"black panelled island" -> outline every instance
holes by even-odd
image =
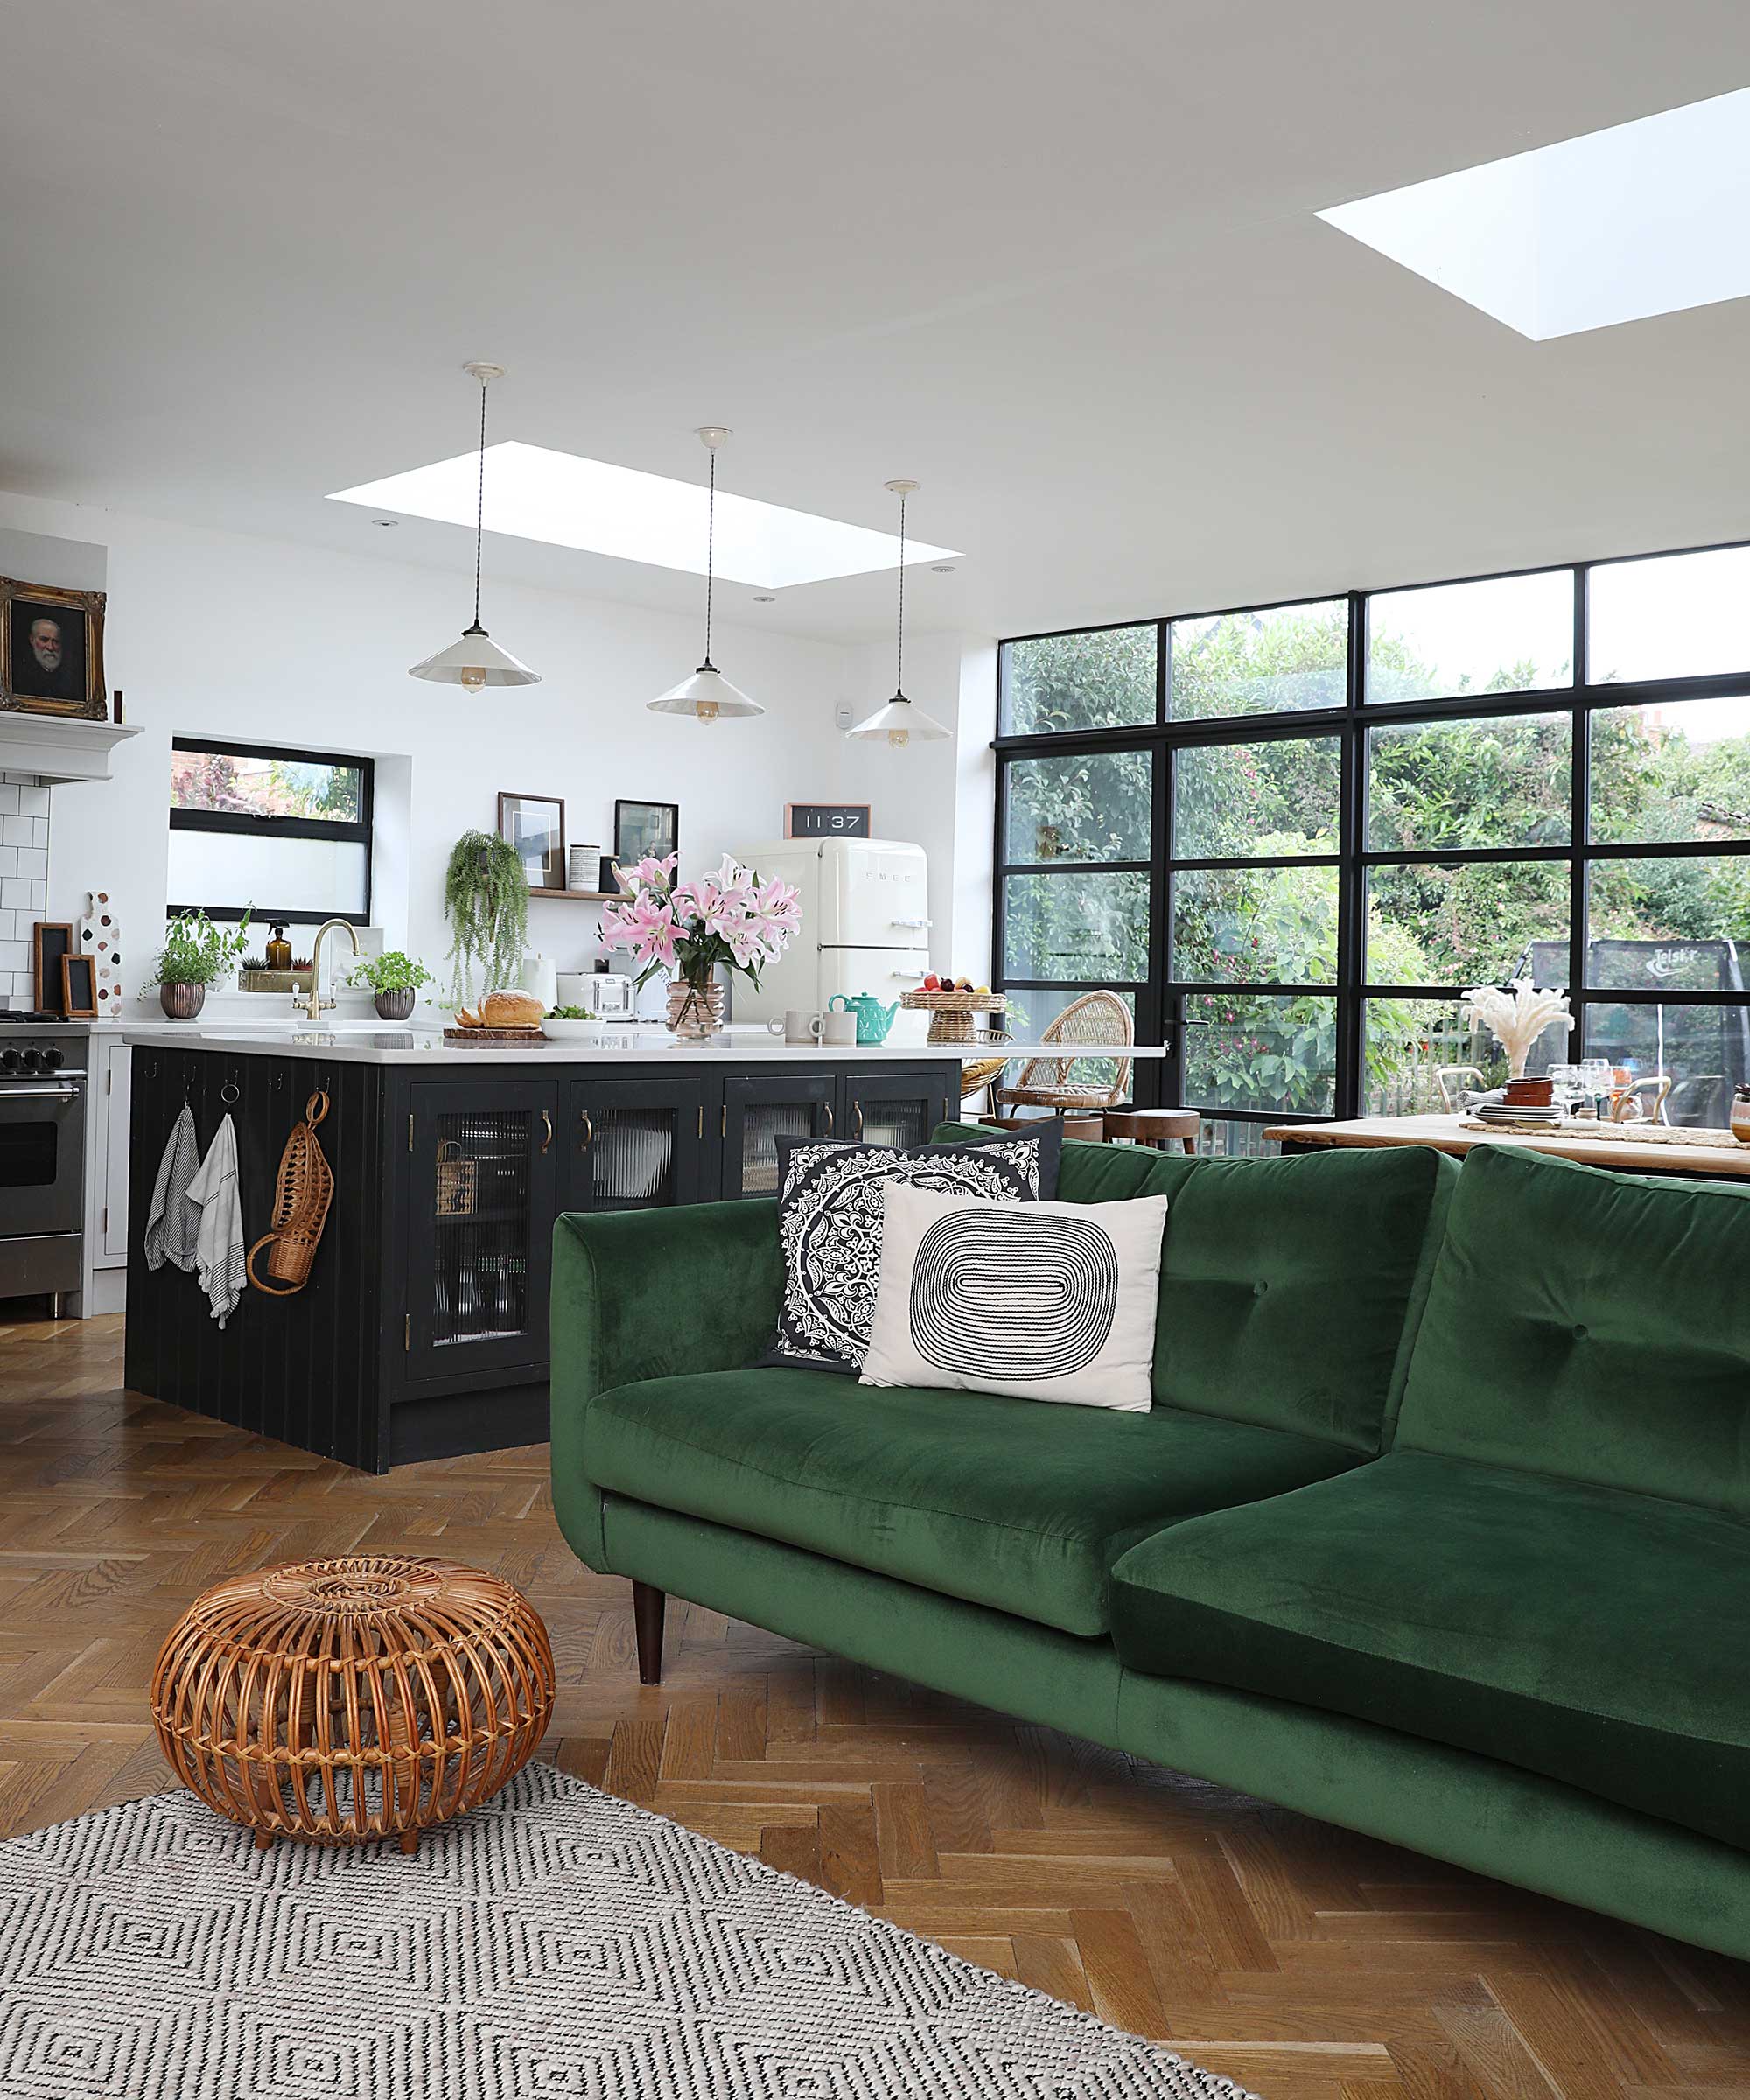
[[[657,1029],[518,1046],[458,1045],[416,1030],[247,1028],[196,1022],[130,1026],[132,1078],[126,1379],[130,1389],[363,1469],[546,1440],[551,1227],[560,1212],[620,1209],[775,1194],[778,1139],[794,1134],[917,1144],[960,1102],[961,1054],[928,1046],[793,1049],[757,1031],[684,1047]],[[145,1263],[145,1228],[160,1159],[185,1103],[192,1110],[202,1157],[227,1113],[235,1127],[245,1245],[270,1229],[280,1157],[312,1095],[329,1103],[316,1135],[333,1175],[332,1201],[305,1285],[284,1298],[248,1287],[221,1332],[193,1275]]]

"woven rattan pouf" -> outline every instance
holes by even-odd
[[[150,1699],[160,1746],[178,1778],[219,1813],[254,1830],[261,1847],[280,1836],[339,1844],[395,1837],[411,1852],[420,1830],[467,1811],[491,1796],[528,1761],[550,1720],[556,1687],[550,1643],[540,1616],[512,1585],[477,1569],[435,1559],[382,1556],[312,1561],[228,1579],[200,1596],[172,1631],[159,1655]]]

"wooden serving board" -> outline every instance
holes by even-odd
[[[539,1025],[531,1026],[463,1028],[456,1026],[445,1027],[442,1034],[446,1042],[466,1043],[529,1043],[551,1040]]]

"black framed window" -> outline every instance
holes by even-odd
[[[172,912],[200,908],[214,919],[237,919],[249,910],[255,920],[313,924],[332,916],[365,925],[369,920],[374,770],[369,758],[203,738],[174,738],[171,760],[169,893]]]
[[[1570,992],[1577,1026],[1546,1036],[1531,1067],[1600,1055],[1637,1077],[1668,1077],[1672,1121],[1723,1125],[1732,1089],[1750,1071],[1750,544],[1531,570],[1012,640],[1000,647],[994,984],[1012,992],[1016,1026],[1035,1030],[1082,989],[1110,984],[1132,1003],[1139,1041],[1166,1044],[1170,1056],[1136,1067],[1138,1095],[1200,1108],[1213,1150],[1254,1152],[1268,1123],[1438,1109],[1440,1069],[1460,1065],[1502,1077],[1493,1041],[1461,1017],[1466,989],[1526,974]]]

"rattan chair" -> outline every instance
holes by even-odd
[[[1113,1107],[1127,1098],[1132,1060],[1119,1056],[1114,1078],[1106,1082],[1077,1082],[1073,1072],[1078,1058],[1074,1054],[1027,1059],[1015,1084],[993,1088],[996,1104],[1040,1107],[1062,1111],[1100,1110]],[[1073,1002],[1041,1032],[1040,1042],[1072,1046],[1079,1042],[1109,1046],[1134,1042],[1134,1026],[1130,1011],[1117,993],[1103,989],[1088,992]]]

